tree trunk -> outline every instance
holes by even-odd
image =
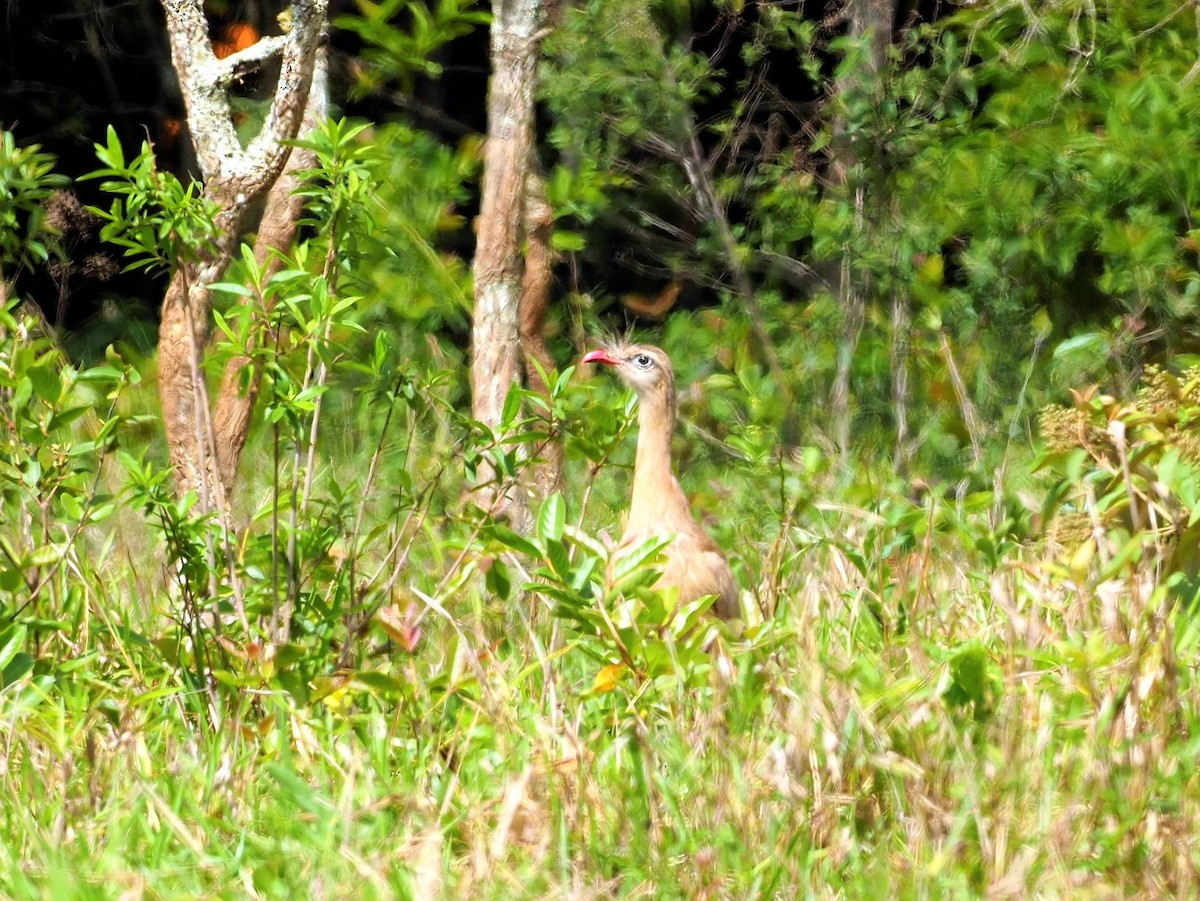
[[[831,398],[831,411],[835,438],[844,459],[849,452],[852,418],[850,407],[852,365],[864,321],[867,284],[856,284],[851,258],[851,249],[847,247],[834,278],[834,292],[843,310],[842,334],[839,343],[836,372]],[[862,71],[843,70],[835,81],[833,90],[835,103],[866,83],[871,95],[878,99],[878,75],[886,60],[886,51],[891,42],[896,0],[848,0],[843,11],[848,20],[849,37],[869,41]],[[830,182],[834,188],[849,188],[852,169],[863,153],[848,130],[848,124],[843,113],[832,122]],[[866,190],[860,183],[853,192],[856,230],[861,232],[865,225]]]
[[[201,365],[211,331],[209,287],[225,273],[254,202],[273,186],[288,160],[290,149],[284,142],[296,137],[306,108],[320,36],[325,26],[327,0],[296,0],[292,6],[292,25],[289,34],[263,38],[254,45],[220,60],[215,56],[201,0],[163,0],[174,66],[177,73],[207,197],[219,206],[217,240],[195,261],[179,261],[164,298],[159,339],[159,390],[169,451],[179,491],[197,491],[203,512],[229,510],[231,482],[241,448],[221,444],[230,437],[223,420],[221,435],[215,427]],[[228,88],[236,75],[277,54],[281,55],[280,75],[273,101],[260,133],[243,149],[234,128]]]
[[[532,163],[534,95],[541,0],[495,0],[491,30],[491,74],[488,99],[488,135],[486,140],[477,244],[474,261],[474,305],[472,343],[472,417],[498,432],[508,391],[520,379],[521,355],[520,304],[523,272],[521,246],[527,177]],[[509,485],[498,485],[496,471],[486,462],[479,471],[486,508],[520,526],[528,525],[527,502]]]
[[[542,394],[550,405],[550,388],[542,377],[542,372],[549,374],[554,370],[554,361],[546,342],[545,329],[551,294],[554,255],[551,245],[554,218],[552,209],[547,201],[544,182],[537,174],[529,173],[526,184],[524,275],[520,303],[520,334],[526,381],[530,390]],[[536,448],[537,462],[533,466],[532,483],[536,495],[543,499],[561,488],[564,463],[564,453],[560,435],[549,411],[538,410],[538,414],[544,420],[548,438]]]
[[[234,483],[239,459],[247,438],[252,414],[261,382],[262,365],[253,355],[255,350],[269,342],[273,336],[270,307],[264,307],[259,313],[257,328],[251,331],[247,353],[237,355],[227,363],[218,395],[214,417],[216,448],[221,478],[227,487]],[[286,253],[294,242],[303,208],[303,198],[294,193],[301,183],[299,173],[317,165],[316,155],[309,149],[293,148],[281,173],[270,188],[255,242],[254,253],[261,270],[263,284],[283,269]],[[322,47],[318,52],[313,71],[312,82],[300,128],[301,135],[309,133],[328,117],[327,54]]]
[[[232,238],[237,232],[240,218],[224,217],[222,238],[207,261],[198,264],[182,263],[171,278],[162,306],[159,332],[158,379],[159,394],[170,459],[175,471],[176,484],[181,493],[191,490],[198,492],[201,513],[229,509],[230,494],[218,467],[206,388],[201,368],[205,346],[210,336],[209,313],[212,305],[207,286],[218,280],[228,265],[232,251]]]

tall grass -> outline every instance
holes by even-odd
[[[300,522],[296,633],[283,645],[236,629],[226,596],[204,597],[204,578],[185,587],[171,535],[157,528],[147,492],[124,493],[132,477],[111,464],[80,495],[119,498],[110,516],[85,523],[35,604],[21,608],[32,584],[7,584],[6,621],[23,625],[24,643],[0,646],[6,678],[0,693],[0,894],[13,897],[766,897],[1185,897],[1199,892],[1198,705],[1192,613],[1173,599],[1153,553],[1111,569],[1125,537],[1102,528],[1094,558],[1042,536],[1020,541],[992,527],[992,504],[931,489],[916,501],[869,476],[841,488],[815,465],[815,455],[771,465],[724,465],[727,494],[699,499],[734,559],[755,608],[743,635],[720,634],[708,653],[689,655],[682,639],[671,666],[617,666],[613,643],[564,619],[548,564],[517,542],[479,522],[460,501],[461,473],[444,464],[461,429],[432,390],[381,438],[376,416],[354,441],[338,436],[316,475],[312,504]],[[251,613],[266,623],[277,589],[269,575],[274,457],[268,441],[250,463],[239,555]],[[587,537],[615,524],[626,477],[618,466],[599,466],[588,505],[568,496],[572,573],[587,560]],[[378,448],[387,471],[367,494],[366,447]],[[9,493],[9,529],[39,506]],[[213,617],[188,620],[184,590]],[[600,414],[567,398],[581,417]]]

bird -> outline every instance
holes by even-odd
[[[711,612],[724,621],[742,618],[738,590],[729,564],[718,545],[696,521],[672,466],[671,445],[677,410],[674,372],[669,357],[660,348],[645,344],[613,342],[584,354],[581,363],[598,363],[612,368],[618,378],[637,394],[639,430],[629,512],[624,534],[610,555],[609,580],[611,584],[615,566],[622,556],[652,538],[670,538],[663,550],[666,563],[654,587],[678,589],[678,608],[709,595],[716,595]]]

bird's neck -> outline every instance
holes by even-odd
[[[626,529],[626,534],[649,535],[666,529],[679,531],[692,522],[686,499],[673,471],[671,459],[671,444],[676,414],[674,392],[660,392],[639,398],[639,431],[629,517]]]

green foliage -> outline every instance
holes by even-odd
[[[54,172],[55,157],[41,151],[37,144],[18,148],[15,137],[10,131],[0,131],[0,269],[7,271],[9,278],[17,270],[46,262],[54,248],[54,233],[46,219],[45,203],[56,188],[66,183],[66,178]]]
[[[175,496],[147,424],[125,415],[154,403],[120,359],[79,372],[14,309],[0,318],[0,791],[40,803],[0,805],[0,893],[214,895],[327,896],[353,884],[378,897],[610,894],[721,897],[1197,894],[1193,850],[1181,837],[1199,829],[1196,654],[1198,374],[1187,365],[1146,369],[1138,392],[1078,390],[1075,406],[1043,413],[1043,459],[1017,426],[966,433],[967,408],[1019,424],[1048,386],[1092,369],[1117,382],[1149,345],[1141,330],[1189,323],[1191,173],[1167,165],[1168,134],[1192,134],[1182,26],[1158,8],[1043,3],[1035,30],[1011,8],[966,9],[938,30],[912,30],[878,85],[849,78],[863,48],[827,36],[798,10],[726,4],[731,15],[758,15],[740,55],[754,66],[790,50],[822,92],[837,75],[850,85],[810,146],[751,150],[746,107],[712,115],[702,132],[717,191],[807,426],[803,447],[780,449],[781,393],[735,300],[697,314],[675,311],[657,338],[675,358],[683,423],[676,458],[695,512],[731,556],[750,620],[740,635],[653,589],[656,542],[624,559],[608,589],[606,533],[619,531],[634,443],[632,398],[606,379],[582,383],[570,366],[544,374],[548,395],[514,389],[494,431],[466,416],[463,334],[471,302],[462,244],[479,143],[447,149],[411,126],[327,123],[309,140],[318,162],[304,177],[305,233],[273,276],[243,246],[218,295],[211,377],[247,352],[266,372],[232,526],[196,516],[197,498]],[[724,84],[713,65],[685,48],[689,3],[615,4],[569,10],[549,54],[544,91],[561,157],[547,179],[565,253],[606,264],[603,226],[627,218],[676,272],[719,283],[729,260],[689,209],[681,160],[665,149]],[[140,154],[131,163],[111,140],[100,152],[114,202],[106,217],[136,265],[171,265],[210,235],[212,212]],[[853,371],[861,451],[841,468],[822,440],[842,310],[827,290],[788,281],[801,259],[848,266],[868,305]],[[537,506],[529,535],[485,517],[471,502],[484,463],[518,488],[548,438],[564,436],[567,486]],[[896,471],[889,451],[893,339],[908,338],[921,482]],[[412,56],[465,11],[449,4],[410,13],[430,25],[406,44],[388,31],[400,5],[365,7],[377,47]],[[846,185],[824,179],[826,159],[847,132],[856,138]],[[1180,118],[1159,128],[1142,115],[1158,94],[1180,104]],[[961,458],[972,437],[983,440],[981,473]],[[1144,64],[1148,95],[1126,75]],[[1098,309],[1067,309],[1080,290]]]
[[[475,0],[437,0],[436,4],[413,0],[383,0],[377,3],[370,0],[357,0],[358,15],[336,17],[334,25],[358,36],[366,46],[361,58],[364,65],[357,73],[356,91],[361,94],[376,92],[385,86],[396,85],[402,90],[410,91],[417,76],[436,77],[443,72],[437,60],[437,51],[449,42],[490,21],[489,14],[475,8]],[[394,24],[397,18],[405,19],[405,28]]]
[[[436,334],[446,328],[461,332],[469,321],[470,302],[469,269],[463,258],[449,249],[462,243],[471,226],[459,209],[469,200],[469,188],[479,172],[479,140],[466,138],[457,149],[448,148],[411,126],[399,123],[377,126],[363,150],[369,155],[374,196],[367,208],[378,224],[368,264],[355,275],[363,281],[368,304],[363,320],[375,328],[393,329],[409,351],[418,354],[425,334]]]
[[[208,248],[218,235],[215,218],[219,208],[204,197],[201,183],[191,180],[186,186],[170,173],[159,171],[150,143],[143,143],[139,155],[127,162],[114,129],[110,125],[106,145],[94,145],[102,167],[83,177],[101,180],[102,190],[115,196],[109,209],[93,208],[92,212],[106,221],[100,233],[104,240],[122,248],[131,261],[126,268],[132,270],[143,268],[170,270],[183,261],[194,259]]]
[[[0,311],[0,435],[0,590],[0,689],[16,683],[24,703],[37,703],[38,697],[73,668],[68,652],[88,616],[87,590],[74,575],[87,569],[84,534],[111,520],[119,505],[100,482],[100,466],[116,442],[123,419],[115,408],[124,389],[137,381],[137,374],[113,354],[108,365],[80,371],[66,364],[62,354],[40,330],[39,322],[11,303]]]
[[[795,397],[827,398],[841,350],[849,353],[842,298],[831,289],[842,270],[868,311],[850,363],[858,433],[863,444],[892,441],[894,371],[902,354],[910,369],[908,413],[925,424],[916,446],[918,464],[949,479],[972,465],[965,452],[981,423],[1004,423],[1009,432],[1028,425],[1032,395],[1110,372],[1125,388],[1150,349],[1179,345],[1192,332],[1198,284],[1194,211],[1200,201],[1195,130],[1200,114],[1188,74],[1194,62],[1190,27],[1169,2],[1090,5],[1062,1],[1030,12],[1020,4],[989,4],[904,30],[876,78],[868,76],[863,43],[822,33],[800,12],[759,9],[741,47],[747,75],[734,86],[703,55],[685,50],[678,17],[612,4],[569,11],[549,45],[541,92],[552,113],[549,140],[560,154],[549,192],[566,233],[558,247],[602,268],[612,252],[605,230],[636,236],[640,256],[676,277],[723,279],[729,262],[703,211],[687,204],[686,141],[696,134],[781,358],[792,364]],[[759,144],[764,130],[754,117],[767,68],[788,53],[826,104],[807,141]],[[1045,349],[1087,333],[1097,340],[1050,358]],[[697,329],[687,352],[705,356],[710,336]],[[820,403],[801,416],[813,431],[824,425]],[[700,108],[708,114],[700,128],[690,127]]]
[[[541,89],[544,99],[556,114],[548,137],[552,145],[605,171],[624,162],[635,148],[655,140],[674,142],[687,138],[687,118],[692,103],[713,91],[711,73],[704,59],[662,39],[645,4],[595,2],[566,10],[561,30],[553,35],[546,52],[562,62],[545,73]]]
[[[1189,211],[1200,201],[1200,184],[1183,148],[1193,146],[1197,117],[1195,94],[1183,80],[1191,64],[1188,29],[1168,3],[1117,3],[1100,16],[1069,4],[1052,5],[1039,16],[1036,39],[1016,44],[1016,60],[1008,42],[1027,26],[1015,6],[996,16],[967,12],[948,23],[935,47],[956,71],[955,94],[968,104],[984,91],[987,95],[968,119],[945,107],[937,144],[930,141],[912,161],[912,176],[925,201],[923,212],[949,235],[969,237],[961,259],[970,292],[978,298],[992,297],[1022,312],[1045,305],[1060,324],[1122,311],[1177,323],[1196,298],[1194,255],[1180,241],[1188,235]],[[967,61],[961,46],[969,38],[975,58]]]
[[[1061,479],[1050,491],[1046,513],[1055,515],[1052,533],[1063,545],[1062,570],[1064,577],[1107,581],[1124,574],[1135,575],[1148,565],[1155,567],[1159,578],[1190,604],[1196,602],[1200,561],[1200,445],[1195,428],[1200,419],[1200,368],[1193,367],[1177,375],[1156,366],[1148,367],[1135,398],[1129,402],[1091,390],[1075,393],[1075,407],[1048,406],[1040,414],[1041,433],[1047,448],[1042,463]]]
[[[557,151],[558,163],[547,177],[547,194],[555,210],[557,226],[554,240],[557,249],[582,254],[586,260],[606,260],[610,250],[603,236],[605,229],[633,226],[639,229],[653,251],[675,268],[685,268],[690,247],[680,245],[658,224],[660,216],[678,205],[683,173],[675,149],[687,141],[691,129],[692,105],[714,92],[713,75],[705,58],[661,37],[649,6],[623,2],[594,2],[564,10],[562,25],[549,36],[539,86],[540,97],[552,114],[546,141]]]
[[[593,660],[597,669],[591,693],[599,697],[617,689],[628,676],[630,683],[614,712],[620,717],[621,706],[628,703],[655,704],[662,693],[671,698],[681,691],[702,687],[708,680],[712,660],[706,652],[720,628],[704,617],[714,598],[705,598],[679,609],[673,597],[651,587],[661,572],[655,566],[666,539],[652,539],[625,555],[611,573],[612,584],[605,588],[606,550],[578,527],[567,527],[565,501],[557,492],[544,501],[538,516],[535,542],[499,526],[487,526],[482,534],[510,552],[530,555],[536,563],[524,588],[552,601],[553,614],[570,624],[576,651]],[[503,598],[512,594],[504,563],[495,560],[488,572],[489,581]]]

